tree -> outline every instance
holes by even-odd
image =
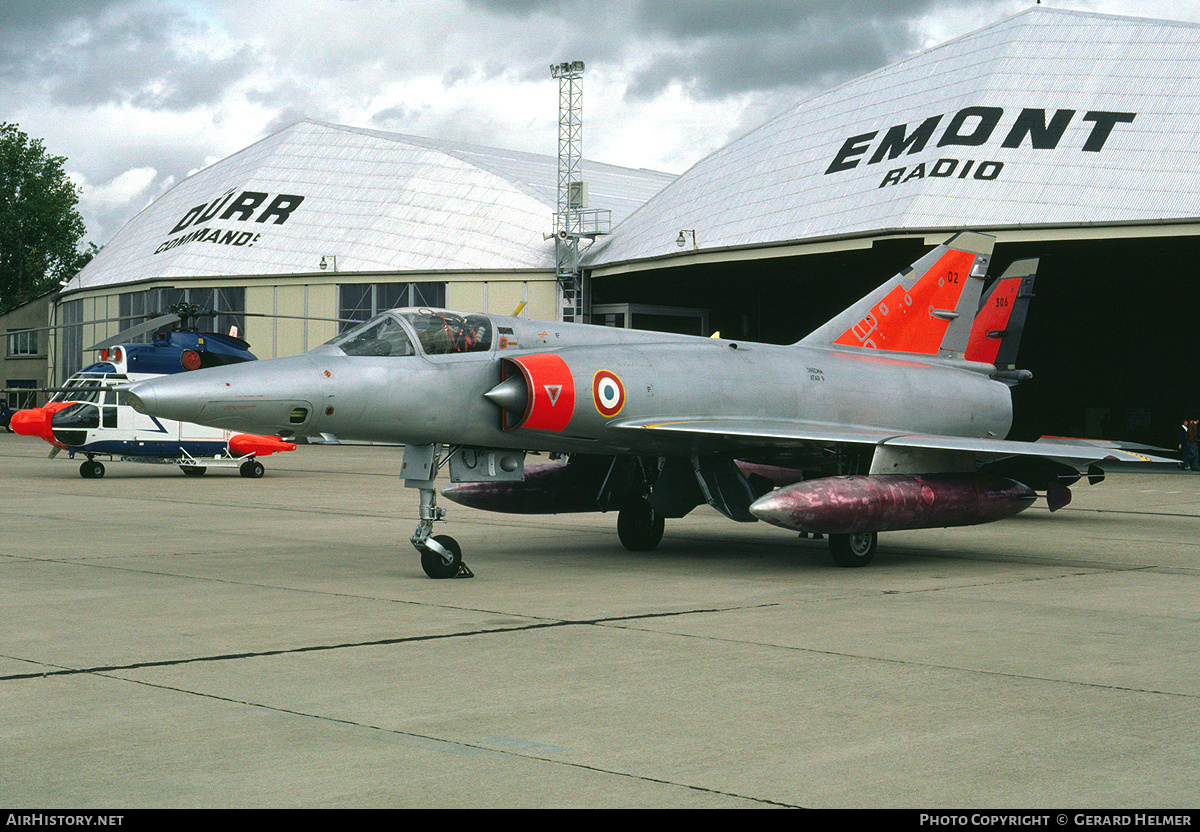
[[[78,188],[64,173],[65,157],[47,155],[40,139],[31,139],[14,124],[0,123],[0,309],[9,308],[53,288],[76,273],[80,262],[79,243],[85,232],[83,220],[75,209],[79,198]]]

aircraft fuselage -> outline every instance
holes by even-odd
[[[886,432],[1004,438],[1012,422],[1009,388],[988,378],[989,365],[905,357],[858,349],[776,345],[486,316],[494,332],[489,349],[439,354],[350,355],[330,343],[302,355],[192,372],[133,386],[130,398],[155,415],[228,429],[289,436],[332,434],[340,439],[418,444],[442,443],[555,452],[630,453],[627,434],[608,429],[611,422],[664,417],[698,421],[724,419],[803,420],[820,425],[872,426]],[[637,444],[636,453],[688,454],[705,451],[704,440],[663,438]],[[507,378],[507,388],[495,390]]]

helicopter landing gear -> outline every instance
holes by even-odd
[[[105,468],[103,464],[91,458],[82,463],[79,470],[81,478],[97,479],[102,478],[105,472]]]
[[[239,468],[240,476],[247,478],[261,478],[264,474],[265,469],[263,465],[256,460],[251,459],[241,464]]]
[[[434,445],[415,446],[410,445],[405,448],[404,461],[402,467],[406,487],[417,488],[420,494],[419,521],[410,541],[420,554],[422,568],[430,578],[470,578],[474,576],[470,569],[463,563],[461,549],[452,537],[445,535],[432,535],[433,523],[444,519],[445,510],[437,506],[434,480],[440,463],[438,459],[440,448]]]

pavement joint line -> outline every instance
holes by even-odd
[[[760,642],[706,635],[702,636],[690,633],[674,632],[675,636],[730,644],[749,645],[844,659],[849,659],[944,671],[1067,685],[1102,690],[1133,693],[1187,699],[1200,699],[1200,695],[1196,694],[1074,680],[1063,678],[953,665],[894,658],[883,656],[781,644],[776,642]],[[661,632],[633,627],[621,627],[646,632]]]
[[[586,619],[567,619],[537,622],[515,627],[485,628],[476,630],[326,645],[312,645],[299,647],[133,663],[122,665],[75,668],[60,667],[56,670],[0,676],[0,682],[91,674],[106,676],[118,672],[205,663],[329,651],[352,648],[385,646],[474,636],[524,632],[570,626],[601,626],[647,632],[659,632],[631,626],[630,622],[716,612],[728,612],[778,606],[776,602],[768,604],[660,612]],[[673,632],[676,637],[757,646],[832,657],[1014,679],[1064,684],[1073,686],[1186,699],[1200,699],[1196,694],[1090,682],[1053,677],[893,658],[882,656],[764,642]],[[1,656],[12,660],[35,664],[43,663],[14,656]]]
[[[391,638],[336,644],[316,645],[222,654],[79,668],[55,666],[12,655],[1,656],[11,660],[59,668],[51,671],[12,674],[0,676],[0,681],[14,681],[72,675],[99,674],[204,663],[260,658],[365,647],[375,647],[485,635],[511,633],[570,626],[602,626],[617,622],[717,612],[725,612],[754,607],[729,607],[671,611],[586,619],[567,619],[542,621],[511,627],[484,628],[466,631]],[[756,606],[777,606],[769,604]]]
[[[622,771],[510,749],[504,749],[462,740],[451,740],[424,734],[379,726],[336,717],[317,714],[254,702],[142,680],[113,677],[120,680],[156,689],[176,692],[233,704],[246,706],[323,722],[335,723],[350,727],[399,736],[437,745],[451,746],[502,758],[515,758],[571,768],[725,797],[730,797],[756,803],[787,808],[803,808],[794,804],[707,787]]]

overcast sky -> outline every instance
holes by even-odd
[[[0,0],[0,118],[43,140],[49,152],[67,157],[67,169],[83,189],[80,207],[92,242],[103,244],[145,205],[184,177],[304,117],[346,124],[550,154],[556,153],[557,83],[550,76],[550,63],[583,59],[584,158],[681,173],[708,153],[788,107],[825,89],[1031,7],[1035,0],[590,0],[49,0]],[[1200,22],[1200,0],[1044,0],[1050,7]]]

